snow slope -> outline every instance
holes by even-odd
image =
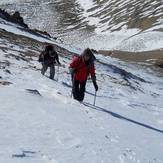
[[[107,57],[97,55],[98,62],[96,62],[97,80],[99,87],[99,91],[97,92],[96,105],[93,105],[94,97],[94,89],[91,81],[88,81],[84,104],[79,103],[71,98],[71,79],[68,71],[69,59],[64,57],[60,57],[61,62],[66,67],[60,67],[58,72],[57,66],[54,81],[40,74],[41,65],[37,62],[37,58],[33,56],[30,60],[17,59],[15,56],[19,56],[29,49],[21,49],[19,45],[15,45],[4,39],[0,39],[0,83],[5,81],[13,83],[8,85],[0,85],[0,124],[1,128],[0,141],[0,162],[7,163],[97,163],[163,163],[163,158],[162,154],[163,146],[163,107],[162,103],[163,95],[163,85],[162,78],[149,68],[139,65],[131,64]],[[31,90],[34,90],[32,94]]]

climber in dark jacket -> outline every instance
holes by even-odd
[[[55,71],[55,66],[56,62],[60,65],[58,54],[54,49],[55,48],[51,45],[47,45],[45,48],[45,50],[41,52],[41,54],[39,56],[39,62],[43,63],[42,64],[41,74],[44,75],[48,68],[49,66],[50,70],[50,77],[48,78],[53,79],[54,79]]]

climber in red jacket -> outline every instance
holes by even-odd
[[[96,91],[98,90],[98,86],[96,82],[95,70],[94,61],[96,59],[92,52],[89,48],[88,48],[84,50],[84,51],[80,56],[74,57],[69,67],[69,69],[72,75],[72,92],[74,99],[78,100],[79,101],[83,101],[85,92],[85,88],[88,76],[91,75],[91,78],[94,85]]]

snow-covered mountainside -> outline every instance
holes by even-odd
[[[81,14],[82,12],[83,17],[81,25],[87,23],[90,27],[94,28],[95,32],[99,34],[92,37],[89,37],[84,41],[91,44],[93,48],[100,49],[111,50],[113,49],[133,52],[140,51],[146,51],[150,50],[161,49],[163,41],[162,39],[163,23],[163,0],[132,0],[105,0],[99,1],[85,0],[87,1],[80,0],[76,0],[80,5],[82,9]]]
[[[154,26],[158,25],[162,25],[162,21],[161,17],[163,16],[162,10],[163,12],[163,4],[162,0],[145,0],[147,1],[141,0],[131,0],[133,1],[127,0],[108,0],[94,1],[88,0],[84,1],[80,0],[76,0],[81,6],[84,10],[85,16],[90,23],[90,25],[96,25],[103,31],[109,30],[113,31],[115,30],[119,30],[122,28],[138,28],[142,30],[145,30]]]
[[[39,0],[41,1],[33,0],[10,0],[8,1],[4,0],[0,0],[0,7],[6,10],[11,13],[13,13],[18,10],[24,18],[25,22],[32,28],[36,28],[49,33],[53,36],[56,36],[67,44],[73,45],[75,47],[82,48],[86,48],[89,44],[91,48],[98,50],[113,50],[111,49],[130,51],[142,51],[153,50],[162,48],[163,14],[163,0],[66,0],[59,0],[55,1],[51,0]]]
[[[36,11],[37,12],[38,9],[43,11],[43,10],[47,12],[46,15],[52,16],[57,19],[62,19],[61,24],[56,23],[64,30],[66,26],[70,29],[75,28],[78,26],[85,29],[86,25],[101,31],[105,31],[112,30],[110,31],[119,30],[122,28],[137,28],[143,30],[145,30],[155,26],[162,25],[163,8],[163,4],[162,0],[131,0],[133,1],[127,0],[75,0],[73,1],[69,0],[65,2],[64,0],[53,1],[49,0],[41,0],[40,2],[27,0],[28,1],[13,0],[6,2],[5,0],[1,0],[0,5],[3,6],[7,6],[9,11],[14,9],[12,8],[19,9],[23,14],[23,10],[29,10],[33,13],[34,8],[32,9],[33,6],[37,6]],[[34,12],[35,20],[39,21],[36,16],[39,16]],[[57,10],[58,14],[54,14]],[[42,17],[44,13],[40,13]],[[59,18],[56,17],[59,16]]]
[[[161,75],[147,66],[131,63],[126,63],[113,58],[96,55],[97,59],[96,65],[97,81],[100,90],[97,93],[96,102],[93,106],[94,98],[94,88],[90,80],[88,81],[86,94],[84,103],[79,103],[71,98],[71,78],[68,70],[68,66],[72,57],[73,53],[70,47],[61,45],[53,40],[43,37],[34,35],[23,30],[16,25],[7,22],[3,20],[0,24],[0,124],[1,128],[0,141],[0,162],[7,163],[163,163],[162,151],[163,147],[163,106],[162,102],[163,96],[163,81]],[[37,60],[40,52],[43,48],[46,42],[53,43],[60,55],[60,60],[63,67],[56,67],[56,73],[54,81],[40,74],[40,65]]]

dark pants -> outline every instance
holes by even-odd
[[[48,68],[49,66],[50,70],[50,79],[54,79],[55,71],[55,65],[53,64],[47,65],[49,64],[42,64],[41,74],[44,75]]]
[[[79,101],[83,101],[85,93],[85,91],[86,81],[82,82],[75,80],[74,79],[72,91],[74,99],[78,100]]]

